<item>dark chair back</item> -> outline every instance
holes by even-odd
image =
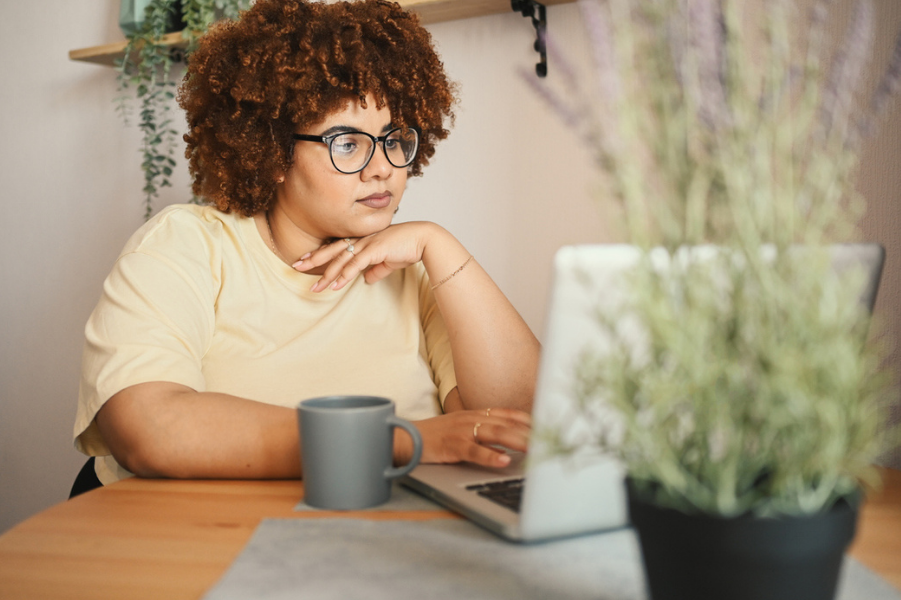
[[[102,484],[96,475],[94,467],[95,465],[95,457],[90,457],[86,463],[81,469],[76,478],[70,492],[69,499],[102,486]]]

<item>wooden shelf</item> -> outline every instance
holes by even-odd
[[[114,66],[116,59],[121,58],[127,45],[127,41],[122,41],[108,44],[80,49],[70,50],[69,55],[70,60],[89,62],[106,66]],[[175,48],[186,48],[187,42],[183,40],[181,32],[165,34],[162,39],[163,44]]]
[[[400,5],[409,10],[419,14],[423,23],[427,24],[502,13],[512,13],[511,0],[397,0]],[[543,0],[540,2],[546,6],[573,2],[576,0]]]
[[[398,0],[399,4],[410,11],[418,13],[423,23],[428,24],[508,12],[512,13],[510,0]],[[112,67],[116,59],[121,57],[126,46],[126,41],[73,50],[69,52],[70,60],[89,62]],[[184,48],[186,44],[180,32],[165,35],[162,42],[175,48]],[[542,4],[551,5],[569,3],[576,0],[544,0]]]

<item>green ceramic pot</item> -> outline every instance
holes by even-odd
[[[125,35],[130,35],[136,33],[141,30],[145,19],[145,10],[152,0],[121,0],[120,8],[119,23],[121,29]],[[166,29],[166,33],[183,30],[184,26],[182,15],[181,0],[174,0],[174,10]]]

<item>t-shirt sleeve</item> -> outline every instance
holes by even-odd
[[[102,295],[86,326],[79,397],[74,433],[76,448],[87,454],[98,456],[109,454],[109,450],[99,434],[94,420],[98,411],[109,398],[126,387],[146,382],[159,381],[178,383],[202,392],[205,386],[201,363],[202,357],[210,344],[213,330],[216,282],[214,274],[215,251],[208,232],[163,218],[151,232],[144,232],[138,244],[129,243],[104,283]]]
[[[457,385],[453,359],[448,332],[442,315],[430,287],[430,280],[423,267],[420,273],[420,316],[425,337],[427,358],[433,377],[438,388],[438,396],[443,410],[446,397]]]

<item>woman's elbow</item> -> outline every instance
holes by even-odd
[[[139,477],[153,478],[173,475],[168,473],[171,460],[166,455],[166,445],[155,438],[146,426],[147,420],[144,415],[139,414],[139,407],[116,394],[97,413],[96,422],[101,435],[116,462],[125,469]]]

